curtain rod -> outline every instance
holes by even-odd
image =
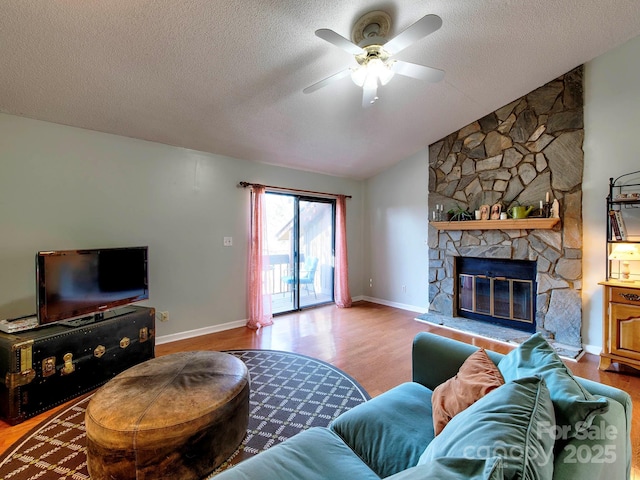
[[[238,185],[244,188],[255,186],[262,186],[266,188],[293,192],[313,194],[328,196],[334,197],[338,197],[340,195],[330,193],[305,190],[291,188],[287,188],[267,185],[260,184],[241,181]],[[347,198],[352,198],[352,195],[343,195]]]

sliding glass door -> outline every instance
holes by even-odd
[[[335,204],[334,200],[279,193],[266,193],[266,211],[268,238],[268,264],[265,268],[265,278],[272,300],[272,310],[275,315],[325,303],[333,302],[333,275]]]

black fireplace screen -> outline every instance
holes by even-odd
[[[535,331],[535,279],[536,269],[535,262],[530,261],[459,257],[457,268],[458,272],[457,305],[458,315],[475,319],[504,324],[527,331]]]

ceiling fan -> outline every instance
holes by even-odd
[[[377,92],[378,87],[387,84],[395,74],[432,82],[439,82],[444,76],[444,71],[435,68],[402,61],[392,57],[420,39],[438,30],[442,24],[441,17],[431,14],[425,16],[391,39],[386,38],[390,28],[391,20],[389,15],[382,11],[374,11],[364,15],[353,25],[351,42],[331,29],[320,29],[315,31],[315,35],[353,55],[358,65],[347,68],[304,89],[304,93],[311,93],[327,85],[350,75],[355,84],[363,88],[363,107],[368,107],[378,99]]]

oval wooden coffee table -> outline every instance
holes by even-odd
[[[248,424],[250,383],[248,371],[244,363],[230,354],[208,351],[178,353],[155,358],[135,366],[116,376],[95,393],[88,405],[85,418],[88,470],[92,480],[112,479],[202,479],[228,458],[237,448],[245,436]]]

